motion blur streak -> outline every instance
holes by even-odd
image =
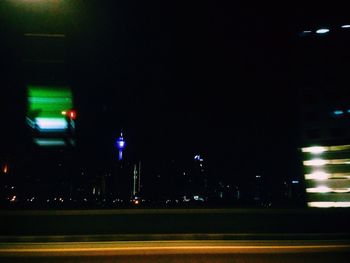
[[[308,202],[308,206],[311,207],[325,208],[338,207],[350,207],[350,202]]]
[[[313,252],[320,252],[349,251],[350,244],[316,244],[300,242],[295,245],[288,245],[278,241],[270,241],[265,243],[261,242],[251,242],[251,246],[248,242],[220,241],[195,241],[191,242],[185,241],[147,241],[135,242],[130,241],[126,242],[78,242],[56,243],[24,243],[20,244],[12,243],[0,243],[0,256],[32,256],[52,254],[58,255],[65,253],[71,255],[97,255],[100,253],[104,254],[106,253],[116,255],[159,254],[193,254],[191,253],[204,254],[251,253],[289,253],[302,252],[306,253]]]

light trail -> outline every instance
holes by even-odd
[[[160,242],[144,241],[146,242],[78,242],[56,243],[32,243],[28,244],[24,243],[19,244],[17,243],[12,244],[6,243],[0,244],[0,255],[4,256],[8,255],[17,256],[60,255],[74,254],[75,255],[102,255],[106,254],[113,255],[129,255],[152,254],[200,254],[255,253],[306,253],[344,251],[350,251],[350,244],[325,244],[283,245],[252,245],[240,244],[236,242],[228,241],[208,242],[204,241],[190,242],[186,241]],[[278,240],[273,243],[278,243]]]

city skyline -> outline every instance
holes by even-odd
[[[350,203],[350,66],[350,17],[346,4],[285,1],[278,3],[237,1],[89,0],[0,0],[0,233],[0,261],[67,262],[114,261],[147,262],[306,262],[347,262],[350,255],[349,229]]]
[[[51,24],[49,20],[43,26],[29,14],[24,12],[23,20],[15,24],[20,9],[12,5],[5,6],[7,22],[1,26],[4,35],[3,50],[7,50],[2,63],[6,64],[4,100],[5,124],[2,153],[20,158],[27,155],[26,149],[30,148],[24,122],[26,107],[26,90],[25,71],[21,65],[24,50],[29,49],[20,41],[23,35],[32,33],[27,30],[42,30],[65,34],[65,50],[67,83],[72,90],[77,116],[76,125],[77,143],[75,161],[98,169],[108,161],[116,159],[115,141],[122,130],[128,145],[124,153],[125,158],[144,162],[155,169],[162,163],[199,154],[205,155],[215,180],[242,181],[258,174],[281,181],[301,176],[299,158],[297,80],[293,79],[293,74],[298,74],[298,60],[307,53],[298,54],[297,48],[305,39],[299,34],[307,29],[315,30],[323,26],[336,27],[342,25],[344,16],[327,15],[320,12],[311,16],[312,6],[300,10],[295,6],[280,13],[274,13],[268,6],[252,8],[244,5],[205,3],[201,5],[190,4],[183,6],[157,2],[132,4],[110,3],[101,4],[94,0],[89,4],[77,3],[63,10],[64,16]],[[46,14],[38,12],[36,18],[45,18]],[[331,33],[328,38],[337,41]]]

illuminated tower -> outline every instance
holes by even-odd
[[[116,147],[117,147],[119,152],[118,153],[118,159],[120,162],[123,158],[123,150],[125,147],[125,142],[123,137],[123,133],[121,132],[120,136],[117,140],[116,143]]]

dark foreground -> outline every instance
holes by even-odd
[[[344,241],[301,241],[297,242],[293,241],[243,241],[169,241],[127,242],[82,242],[54,243],[46,244],[42,243],[8,244],[4,243],[0,244],[0,254],[1,262],[322,262],[348,262],[350,255],[350,244]]]
[[[335,254],[324,253],[324,254],[268,254],[261,255],[259,254],[221,254],[217,255],[213,254],[209,255],[204,254],[200,255],[195,254],[189,255],[157,255],[145,256],[141,255],[129,256],[109,256],[77,257],[64,257],[64,256],[56,258],[47,257],[19,259],[11,258],[4,258],[2,262],[78,262],[138,262],[151,263],[162,262],[166,263],[179,262],[203,263],[201,262],[216,263],[236,263],[234,262],[245,263],[255,262],[264,263],[294,263],[298,262],[303,263],[327,263],[331,262],[344,263],[348,263],[350,254],[349,253],[333,255]]]
[[[26,236],[93,235],[126,235],[140,236],[143,241],[150,234],[168,235],[173,234],[194,234],[198,235],[207,234],[250,234],[257,235],[271,234],[279,235],[282,240],[284,234],[298,234],[302,233],[322,236],[326,234],[331,235],[338,234],[349,238],[350,230],[349,217],[350,219],[350,209],[127,209],[125,210],[52,210],[30,211],[0,211],[0,237]]]
[[[0,262],[288,262],[349,262],[350,254],[350,210],[345,209],[197,209],[129,209],[127,210],[70,210],[26,211],[0,211]]]
[[[145,256],[141,255],[129,256],[113,256],[71,257],[66,257],[64,256],[55,258],[45,257],[20,259],[14,258],[6,258],[2,259],[2,262],[68,262],[138,262],[151,263],[162,262],[166,263],[179,262],[203,263],[201,262],[220,263],[236,263],[234,262],[245,263],[255,262],[264,263],[294,263],[298,262],[303,263],[326,263],[331,262],[344,263],[348,263],[350,254],[349,253],[343,254],[336,254],[338,255],[324,253],[326,254],[278,254],[280,255],[272,254],[266,254],[262,255],[258,254],[250,254],[246,255],[240,254],[231,255],[233,254],[207,255],[198,255],[194,254],[190,255],[157,255]]]

